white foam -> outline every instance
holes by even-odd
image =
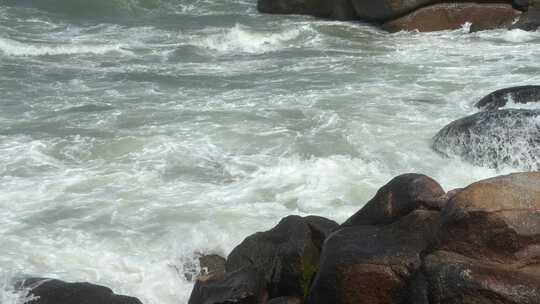
[[[288,30],[278,33],[257,32],[249,29],[242,25],[236,24],[233,28],[225,30],[221,30],[217,33],[208,35],[202,38],[197,38],[192,41],[193,44],[200,47],[224,53],[232,52],[249,53],[264,53],[277,50],[286,47],[289,43],[300,35],[300,30],[296,29]]]
[[[131,52],[124,50],[120,44],[110,45],[73,45],[51,46],[40,44],[33,44],[23,43],[7,38],[0,38],[0,51],[7,55],[14,56],[33,56],[56,55],[92,54],[102,55],[111,52],[116,52],[124,54],[131,54]]]

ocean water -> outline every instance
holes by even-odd
[[[455,158],[444,158],[430,149],[432,137],[447,123],[475,112],[473,104],[489,92],[509,86],[540,83],[539,51],[540,33],[498,30],[469,34],[466,29],[433,33],[402,32],[391,35],[365,24],[327,21],[303,16],[258,15],[255,0],[115,0],[84,1],[80,0],[0,0],[0,240],[0,303],[23,304],[25,295],[14,293],[9,284],[15,278],[28,275],[59,278],[70,281],[87,281],[111,287],[115,292],[136,296],[147,304],[186,304],[193,285],[183,276],[199,253],[227,254],[247,235],[270,228],[288,214],[317,214],[341,222],[364,205],[385,182],[402,173],[417,172],[432,176],[448,190],[488,177],[521,170],[517,168],[492,169],[476,167]]]

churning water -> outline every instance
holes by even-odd
[[[519,31],[492,31],[470,34],[463,30],[424,34],[414,33],[387,34],[364,24],[323,21],[307,17],[259,15],[254,0],[164,0],[130,1],[38,0],[32,1],[0,0],[0,279],[2,304],[21,303],[24,296],[10,291],[10,279],[24,275],[53,277],[71,281],[87,281],[112,287],[116,292],[138,297],[147,304],[169,304],[186,303],[193,285],[182,274],[198,253],[228,254],[237,243],[253,232],[269,229],[287,214],[318,214],[341,222],[358,209],[389,179],[404,172],[422,172],[435,178],[447,189],[464,186],[475,180],[514,171],[520,168],[493,169],[476,167],[456,159],[445,159],[430,149],[432,136],[447,123],[474,112],[473,104],[485,94],[503,87],[540,83],[539,34]]]

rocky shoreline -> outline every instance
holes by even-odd
[[[390,32],[418,30],[422,32],[458,29],[466,23],[471,23],[470,31],[476,31],[500,28],[519,29],[531,31],[537,29],[540,24],[540,1],[536,0],[456,1],[422,0],[403,1],[385,0],[379,1],[355,0],[322,1],[316,0],[258,0],[258,10],[263,13],[276,14],[297,14],[308,15],[335,20],[368,22]]]
[[[496,177],[474,183],[465,188],[445,192],[435,180],[420,174],[406,174],[398,176],[382,187],[364,207],[341,225],[325,218],[291,216],[284,218],[271,230],[251,235],[233,250],[225,263],[227,272],[198,278],[188,304],[242,303],[246,304],[289,303],[323,304],[332,303],[367,303],[371,304],[426,303],[540,303],[540,172],[528,172]]]
[[[525,304],[540,303],[540,172],[522,172],[478,181],[462,189],[455,189],[447,192],[433,179],[425,175],[413,173],[397,176],[382,187],[370,201],[341,225],[329,219],[316,216],[301,217],[294,215],[284,218],[272,229],[249,236],[234,249],[226,259],[213,255],[200,257],[202,273],[197,275],[188,304],[224,304],[231,303],[254,304],[346,304],[350,303],[383,304],[420,304],[483,303]],[[46,278],[26,278],[15,283],[16,289],[28,292],[30,304],[74,304],[89,303],[112,304],[142,304],[137,298],[116,294],[107,287],[86,283],[70,283]]]

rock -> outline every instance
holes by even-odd
[[[534,31],[538,29],[540,25],[540,0],[530,0],[529,6],[527,12],[522,14],[518,21],[510,26],[510,29],[519,29],[527,31]]]
[[[466,23],[472,23],[472,27],[473,31],[507,27],[520,15],[520,12],[514,9],[510,4],[498,3],[441,3],[421,8],[403,17],[384,23],[381,27],[387,31],[394,32],[405,30],[410,31],[417,30],[421,32],[425,32],[445,30],[453,30],[461,28]]]
[[[269,288],[270,298],[285,296],[298,297],[303,298],[307,292],[314,276],[318,269],[320,253],[320,246],[329,233],[338,227],[337,223],[321,217],[310,217],[288,216],[280,221],[278,225],[269,231],[257,233],[248,237],[230,253],[226,265],[226,271],[231,272],[246,266],[252,266],[263,274]]]
[[[455,121],[446,126],[437,133],[432,146],[434,150],[446,156],[458,156],[478,166],[486,166],[492,168],[498,168],[509,166],[527,171],[540,170],[540,110],[510,109],[502,110],[481,112]]]
[[[188,304],[226,304],[230,303],[249,304],[266,304],[268,296],[265,281],[262,275],[252,268],[242,268],[242,269],[221,275],[212,275],[199,278],[196,283],[192,291]]]
[[[385,226],[353,226],[342,228],[331,235],[325,242],[321,258],[320,269],[314,281],[306,301],[307,304],[342,304],[349,303],[364,304],[403,303],[410,277],[420,268],[423,252],[429,249],[435,238],[439,225],[439,212],[422,210],[417,210],[404,217],[392,224]]]
[[[269,304],[301,304],[302,302],[303,301],[299,298],[293,297],[278,297],[280,298],[275,298],[270,300],[268,303]]]
[[[442,212],[442,224],[439,248],[443,250],[450,251],[472,258],[505,262],[518,260],[522,263],[539,260],[540,251],[540,172],[532,172],[528,173],[519,173],[497,177],[473,183],[455,195],[448,203]]]
[[[411,173],[401,175],[393,179],[381,188],[371,200],[361,209],[355,214],[343,223],[341,227],[356,225],[378,225],[391,223],[417,209],[441,209],[442,205],[446,202],[445,193],[441,186],[437,182],[426,175]]]
[[[201,273],[201,275],[222,275],[226,272],[225,267],[226,259],[218,255],[214,254],[208,255],[203,255],[199,258]]]
[[[331,1],[319,0],[258,0],[257,5],[258,10],[262,13],[279,14],[298,14],[309,15],[337,20],[355,20],[357,17],[349,0],[335,0]]]
[[[356,13],[361,20],[375,22],[383,22],[400,17],[420,7],[421,7],[438,2],[438,0],[411,0],[407,1],[385,0],[374,1],[370,0],[351,0]]]
[[[507,304],[527,304],[540,303],[540,269],[531,267],[519,268],[508,265],[487,262],[470,259],[457,254],[443,251],[438,251],[426,257],[422,269],[424,281],[420,280],[415,282],[414,290],[424,290],[425,297],[429,298],[429,302],[410,302],[421,304],[425,303],[438,304],[471,303],[480,304],[502,303]],[[413,300],[418,301],[418,297]]]
[[[540,86],[530,85],[526,86],[521,86],[502,89],[493,92],[484,97],[474,105],[478,108],[482,110],[496,110],[507,105],[508,102],[512,102],[518,104],[524,104],[532,102],[540,102]]]
[[[195,254],[198,255],[197,262],[193,261],[189,261],[183,264],[183,268],[179,268],[175,267],[178,272],[181,273],[183,272],[184,277],[189,281],[195,281],[199,276],[214,275],[221,275],[225,273],[225,265],[226,259],[218,255],[212,254],[207,255],[201,254]]]
[[[18,289],[30,289],[30,293],[36,298],[25,303],[28,304],[141,304],[141,301],[136,298],[122,295],[117,295],[109,288],[84,282],[70,283],[54,279],[42,278],[29,278],[16,283]]]

